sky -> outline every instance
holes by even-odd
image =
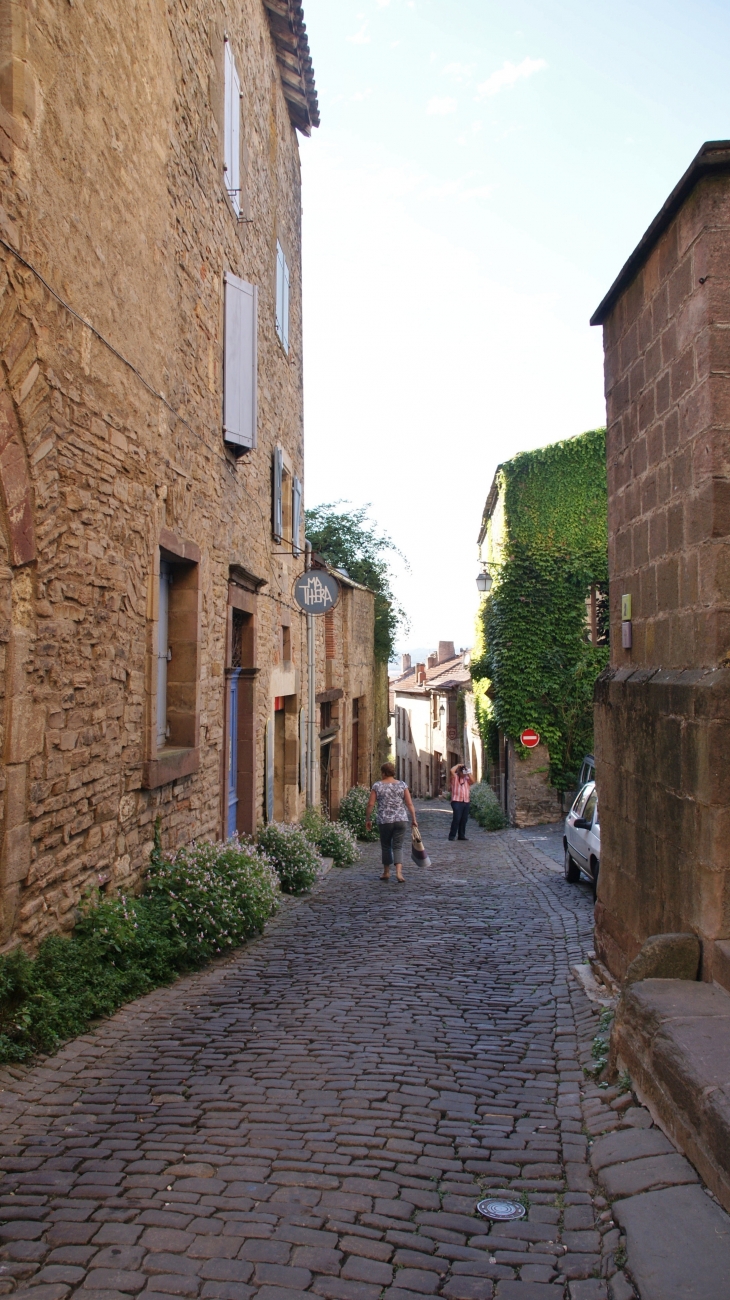
[[[323,125],[302,141],[306,502],[370,503],[370,514],[409,562],[395,562],[395,591],[411,623],[399,639],[399,651],[427,651],[443,639],[471,646],[477,605],[477,537],[486,496],[498,464],[516,454],[605,424],[601,332],[587,323],[597,304],[704,140],[730,137],[730,3],[705,0],[538,0],[303,0]]]

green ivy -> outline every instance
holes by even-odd
[[[600,632],[607,632],[607,507],[604,429],[599,429],[537,451],[521,454],[499,468],[505,515],[502,563],[491,591],[481,605],[471,669],[474,680],[477,714],[488,749],[493,750],[497,728],[516,742],[524,727],[535,727],[550,751],[550,781],[559,791],[574,787],[583,756],[593,748],[593,691],[596,678],[608,662],[608,644],[590,645],[586,627],[586,596],[594,583],[600,594]]]

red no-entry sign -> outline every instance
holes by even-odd
[[[521,744],[527,748],[534,748],[538,746],[540,742],[540,735],[533,728],[528,728],[523,730],[520,736]]]

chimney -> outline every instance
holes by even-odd
[[[411,654],[402,654],[402,672],[408,672],[411,668]]]
[[[426,665],[423,663],[416,663],[416,676],[417,684],[422,684],[425,682],[426,672]]]
[[[428,656],[427,663],[428,671],[436,667],[438,663],[438,655],[435,651]]]
[[[455,657],[454,641],[439,641],[438,656],[438,663],[442,663]]]

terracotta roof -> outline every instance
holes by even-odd
[[[470,670],[464,664],[464,654],[462,653],[427,670],[425,682],[421,684],[417,683],[416,666],[395,678],[390,680],[391,689],[398,692],[426,694],[433,690],[448,690],[471,684]]]
[[[699,180],[710,173],[730,173],[730,140],[705,142],[644,234],[591,318],[590,325],[603,324],[619,297],[636,277],[648,258],[653,248]]]
[[[312,127],[319,127],[320,120],[313,68],[301,3],[296,0],[264,0],[275,45],[284,94],[288,104],[291,121],[304,135],[310,136]]]

